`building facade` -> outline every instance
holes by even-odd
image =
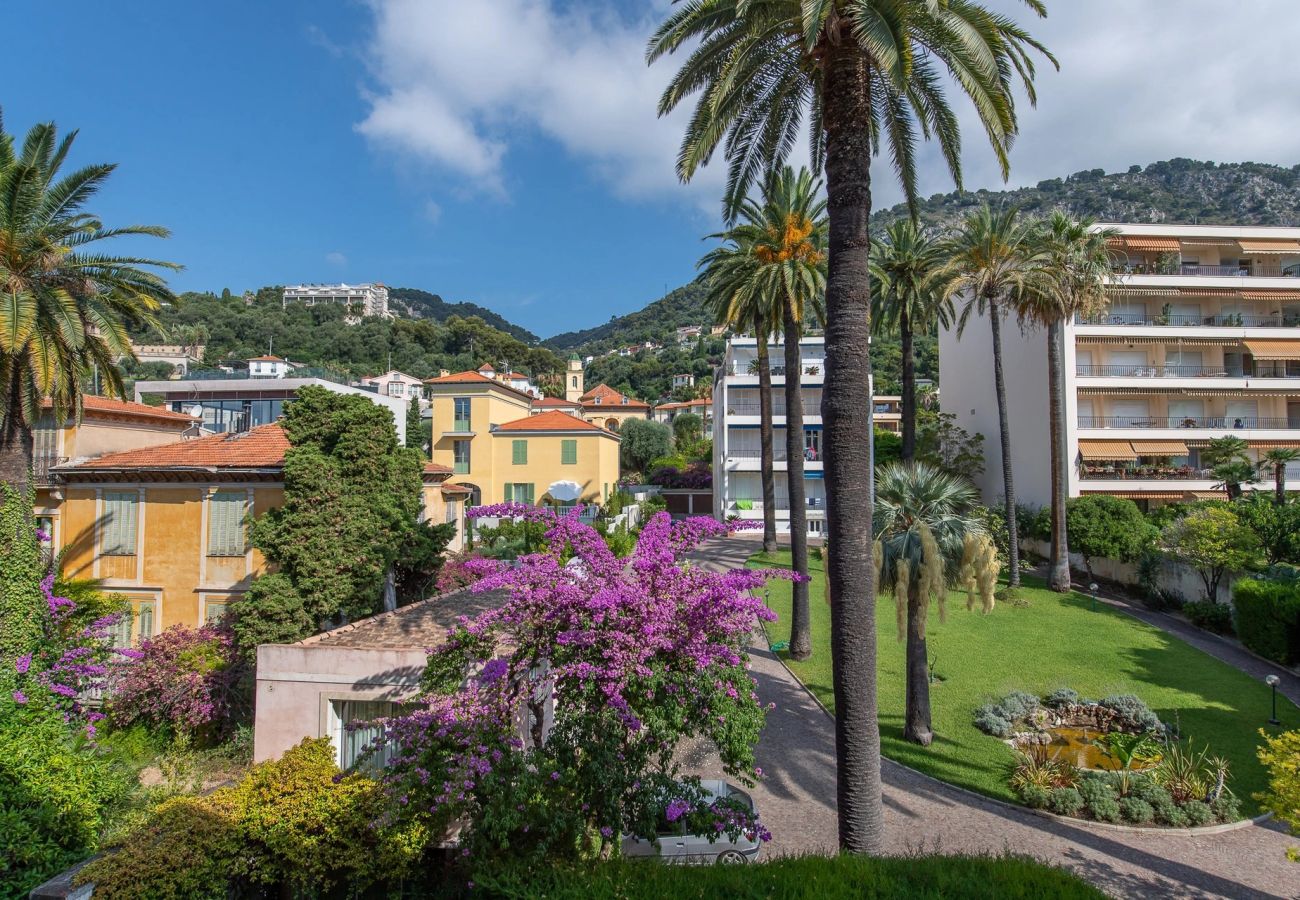
[[[389,316],[389,292],[385,285],[376,282],[355,285],[341,284],[307,284],[284,287],[281,305],[286,306],[293,301],[309,306],[320,304],[340,304],[355,310],[362,316]]]
[[[424,395],[424,384],[423,380],[396,370],[392,370],[378,375],[360,378],[360,385],[374,389],[378,393],[388,397],[406,400],[422,400]]]
[[[651,415],[651,407],[645,402],[615,390],[603,383],[586,392],[579,398],[584,419],[608,431],[617,432],[623,423],[631,419],[649,419]]]
[[[1232,434],[1247,442],[1252,460],[1273,447],[1300,447],[1300,228],[1116,224],[1120,236],[1111,242],[1116,269],[1108,286],[1109,306],[1102,314],[1065,323],[1064,332],[1067,477],[1070,496],[1104,492],[1149,504],[1225,495],[1200,456],[1210,440]],[[1049,435],[1046,342],[1042,330],[1002,329],[1011,443],[1018,499],[1038,506],[1050,503]],[[988,500],[1001,496],[1001,462],[988,321],[971,321],[960,339],[949,329],[940,332],[941,405],[965,429],[985,435],[986,467],[980,486]],[[1291,479],[1300,478],[1300,467],[1292,463]]]

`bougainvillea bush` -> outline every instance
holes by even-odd
[[[109,710],[115,725],[125,726],[138,723],[165,728],[200,739],[219,740],[231,730],[245,706],[240,686],[244,674],[231,630],[213,622],[196,629],[174,625],[157,636],[142,642],[132,657],[112,666]]]
[[[675,522],[662,512],[647,522],[629,559],[617,559],[597,532],[571,515],[507,503],[471,510],[471,515],[524,518],[545,523],[545,547],[511,565],[489,560],[466,563],[482,573],[474,591],[504,590],[504,604],[454,628],[445,644],[430,653],[424,680],[425,696],[410,713],[384,722],[381,741],[392,755],[382,779],[393,802],[391,818],[422,821],[434,834],[460,823],[462,851],[473,862],[500,856],[575,856],[616,854],[620,834],[650,835],[658,818],[680,819],[716,835],[768,837],[749,810],[709,799],[696,780],[682,775],[673,756],[684,741],[703,738],[716,746],[727,774],[747,786],[759,776],[752,753],[765,718],[743,648],[758,621],[775,617],[751,591],[786,572],[743,570],[715,573],[681,563],[678,556],[731,527],[704,518]]]

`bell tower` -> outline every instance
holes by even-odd
[[[567,362],[565,378],[565,401],[575,404],[581,397],[585,391],[584,384],[583,364],[576,353],[572,353]]]

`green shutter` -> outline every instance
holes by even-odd
[[[208,556],[243,556],[247,550],[244,523],[247,513],[247,494],[242,491],[236,492],[227,491],[215,493],[209,497],[208,536]]]
[[[534,484],[530,483],[524,485],[525,491],[525,503],[529,505],[534,505]]]
[[[105,555],[124,556],[136,555],[139,496],[137,492],[105,492],[103,496],[104,519],[102,525],[101,549]]]
[[[147,604],[143,604],[139,607],[138,626],[138,638],[142,640],[150,638],[154,635],[154,608],[151,602]]]
[[[504,486],[504,502],[508,503],[513,502],[513,483],[506,483]]]
[[[562,459],[561,461],[563,465],[577,465],[577,439],[564,439],[562,442]]]
[[[512,440],[512,461],[514,465],[527,465],[527,440]]]

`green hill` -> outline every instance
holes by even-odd
[[[672,291],[638,311],[621,316],[614,316],[606,323],[588,329],[563,333],[547,339],[545,344],[559,351],[580,349],[588,353],[597,354],[622,346],[650,341],[667,345],[673,341],[676,327],[710,324],[713,318],[705,306],[705,290],[698,279]]]
[[[462,318],[477,317],[489,326],[510,335],[523,342],[531,345],[539,343],[540,338],[530,331],[513,323],[491,310],[471,302],[447,303],[439,295],[413,288],[392,288],[389,293],[390,309],[395,313],[414,318],[428,318],[442,323],[454,316]]]

